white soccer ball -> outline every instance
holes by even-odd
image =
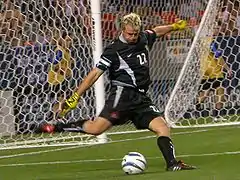
[[[129,152],[128,154],[124,156],[121,164],[122,166],[122,168],[125,173],[130,175],[131,174],[138,174],[144,172],[144,171],[146,168],[147,163],[145,158],[141,153],[135,152]]]

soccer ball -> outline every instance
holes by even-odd
[[[124,156],[121,165],[122,165],[122,169],[125,173],[130,175],[131,174],[138,174],[144,172],[144,171],[146,168],[147,163],[145,158],[141,153],[135,152],[129,152],[128,154]]]

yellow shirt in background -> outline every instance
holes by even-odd
[[[221,63],[221,61],[224,61],[222,57],[216,58],[215,59],[214,54],[215,53],[211,52],[210,47],[207,53],[208,55],[201,59],[201,68],[202,78],[204,79],[208,79],[223,78],[224,76],[223,72],[222,71],[223,67]],[[212,44],[210,43],[214,40],[211,38],[206,39],[206,41],[207,44]]]
[[[60,84],[66,79],[72,76],[71,65],[71,57],[70,52],[69,52],[64,48],[60,46],[59,46],[54,50],[55,54],[52,61],[54,61],[58,58],[58,60],[56,64],[52,63],[49,70],[48,75],[48,80],[49,84],[55,85]],[[55,56],[59,55],[58,56],[58,57]]]

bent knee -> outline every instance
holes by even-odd
[[[106,130],[98,126],[95,125],[97,124],[92,123],[90,124],[89,124],[86,126],[84,126],[84,131],[88,134],[95,135],[96,136],[101,134]]]
[[[104,131],[101,130],[94,127],[94,128],[89,129],[89,133],[96,136],[102,134]]]
[[[111,122],[106,119],[98,117],[99,118],[97,118],[93,121],[88,121],[88,122],[84,124],[84,131],[89,134],[95,135],[99,135],[106,131],[108,129],[112,126]]]
[[[158,117],[154,119],[150,122],[149,127],[149,129],[155,133],[156,135],[161,136],[170,136],[170,129],[165,121],[163,117]]]

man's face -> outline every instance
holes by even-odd
[[[126,25],[124,29],[122,30],[122,34],[124,38],[127,42],[127,43],[132,44],[136,43],[138,39],[140,31],[141,30],[137,30],[135,29],[130,25]]]

